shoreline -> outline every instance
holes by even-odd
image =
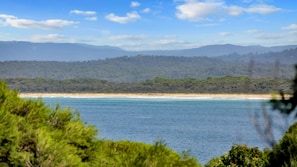
[[[31,97],[36,98],[41,97],[64,98],[188,98],[192,99],[191,98],[195,99],[196,98],[200,99],[207,98],[221,98],[232,99],[236,98],[243,99],[271,99],[273,95],[269,94],[197,94],[175,93],[124,93],[20,93],[19,96],[23,98],[29,98]]]

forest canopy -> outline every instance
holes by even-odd
[[[126,83],[116,82],[112,82],[104,80],[90,79],[76,79],[58,80],[41,78],[29,79],[31,78],[5,79],[11,89],[16,89],[23,93],[27,92],[48,93],[238,93],[269,94],[276,90],[283,90],[287,92],[290,91],[290,80],[286,79],[253,78],[241,76],[238,77],[232,76],[219,77],[221,78],[210,77],[206,79],[196,79],[192,78],[178,79],[172,79],[160,77],[157,77],[151,80],[147,80],[140,82]]]
[[[226,60],[215,57],[214,58],[204,57],[188,57],[166,56],[135,56],[131,57],[126,56],[120,57],[94,61],[74,62],[37,61],[14,61],[0,62],[0,79],[19,78],[45,78],[59,80],[78,78],[91,79],[106,80],[112,82],[140,82],[153,79],[157,77],[176,79],[192,78],[201,79],[205,79],[209,77],[242,76],[257,78],[275,78],[276,73],[278,78],[289,79],[293,78],[294,74],[294,69],[292,64],[281,64],[276,65],[275,62],[260,62],[254,61],[252,69],[253,71],[252,76],[249,70],[251,65],[249,61],[239,61],[239,58],[232,60]]]

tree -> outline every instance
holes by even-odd
[[[222,156],[218,158],[214,158],[206,164],[206,167],[224,167],[228,166],[233,167],[264,167],[266,166],[268,162],[267,155],[265,152],[260,151],[257,147],[251,148],[246,145],[234,145],[228,153],[223,155]]]

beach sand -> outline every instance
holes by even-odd
[[[20,97],[57,97],[78,98],[194,98],[192,99],[199,98],[230,98],[251,99],[268,99],[272,98],[272,94],[180,94],[160,93],[139,93],[135,94],[125,93],[118,93],[120,94],[114,93],[20,93]]]

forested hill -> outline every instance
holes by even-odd
[[[274,78],[277,74],[279,78],[292,78],[293,76],[294,68],[292,64],[286,65],[282,64],[276,69],[274,63],[258,63],[252,64],[244,62],[224,61],[218,58],[198,57],[186,57],[164,56],[136,56],[130,57],[126,56],[122,57],[94,61],[76,62],[35,61],[14,61],[0,62],[0,79],[15,78],[38,78],[61,79],[83,78],[104,80],[118,82],[134,82],[143,81],[148,79],[152,79],[156,77],[173,78],[197,78],[204,79],[210,77],[233,76],[246,76],[266,78]]]

